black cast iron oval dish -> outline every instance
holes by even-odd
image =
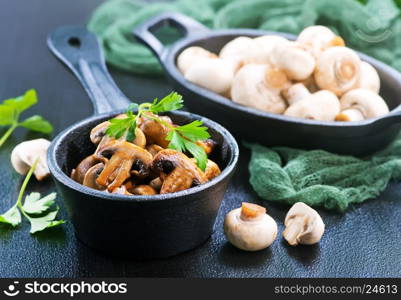
[[[89,139],[90,130],[96,125],[113,117],[127,107],[130,102],[116,86],[107,71],[101,49],[95,36],[83,27],[75,26],[66,26],[58,29],[49,36],[48,43],[50,50],[73,71],[88,93],[94,105],[95,115],[67,128],[54,139],[49,149],[48,156],[49,169],[62,196],[77,236],[82,242],[95,249],[109,254],[127,256],[135,259],[142,258],[168,257],[191,249],[199,245],[209,238],[213,231],[213,226],[226,189],[237,163],[239,152],[237,143],[230,133],[220,125],[204,117],[186,112],[170,112],[166,114],[177,124],[183,124],[199,119],[209,128],[209,132],[218,145],[211,157],[222,168],[222,174],[205,184],[175,193],[150,196],[130,196],[110,194],[85,187],[69,178],[69,174],[82,158],[94,152],[95,149]]]
[[[374,66],[378,72],[381,80],[381,94],[392,111],[387,115],[379,118],[366,120],[359,122],[324,122],[300,119],[264,112],[237,104],[224,97],[189,82],[182,75],[176,67],[177,56],[186,48],[192,46],[200,46],[216,53],[229,41],[239,36],[245,36],[254,37],[267,34],[279,35],[291,39],[296,39],[293,35],[283,33],[246,29],[217,30],[213,32],[201,24],[185,16],[175,13],[168,13],[154,17],[135,29],[134,33],[135,37],[146,45],[156,54],[164,69],[166,76],[175,89],[185,97],[187,107],[192,111],[216,120],[231,131],[235,135],[250,141],[255,141],[270,146],[287,146],[306,149],[322,149],[336,153],[360,156],[373,153],[389,144],[398,134],[401,124],[401,74],[392,68],[368,56],[358,53],[363,60],[368,62]],[[183,33],[184,37],[168,47],[163,46],[160,42],[151,32],[163,26],[174,26]]]

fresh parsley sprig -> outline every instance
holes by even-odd
[[[26,119],[22,121],[19,121],[20,114],[38,102],[37,94],[35,90],[30,89],[22,96],[10,99],[4,100],[2,104],[0,104],[0,126],[9,126],[8,130],[4,134],[0,139],[0,148],[17,127],[22,127],[26,129],[43,133],[48,134],[52,132],[53,128],[51,124],[40,116],[39,115],[35,115]]]
[[[151,103],[143,103],[139,105],[134,103],[129,106],[126,112],[127,117],[122,119],[111,119],[110,124],[106,131],[107,135],[119,139],[125,135],[126,140],[131,141],[135,139],[135,131],[138,119],[142,117],[151,119],[162,124],[168,128],[169,132],[166,139],[169,143],[168,148],[174,149],[178,151],[191,153],[196,160],[199,168],[205,170],[207,162],[207,156],[203,148],[196,144],[197,141],[209,138],[210,136],[202,122],[197,120],[185,125],[179,126],[174,126],[160,118],[157,114],[169,111],[177,110],[183,107],[183,97],[174,91],[160,100],[156,99]]]
[[[16,203],[6,212],[0,215],[0,222],[3,223],[9,224],[14,227],[20,224],[22,220],[21,214],[28,219],[31,225],[30,233],[32,234],[43,230],[52,227],[65,223],[65,220],[55,220],[57,214],[59,209],[48,212],[51,206],[55,203],[56,193],[52,193],[42,198],[40,194],[35,192],[29,194],[25,199],[24,203],[22,203],[22,199],[29,181],[38,163],[39,157],[34,163],[28,173],[21,187]]]

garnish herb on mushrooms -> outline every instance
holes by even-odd
[[[362,61],[354,50],[346,47],[344,40],[330,29],[324,26],[307,26],[299,35],[296,41],[290,41],[283,37],[270,35],[266,35],[253,38],[244,36],[237,37],[225,44],[217,55],[198,46],[193,46],[186,49],[177,57],[177,66],[186,80],[228,98],[236,103],[269,113],[282,114],[292,117],[324,121],[358,121],[381,116],[389,112],[386,102],[381,101],[378,110],[353,107],[336,117],[338,107],[347,101],[341,100],[344,95],[355,90],[366,90],[378,94],[380,87],[380,78],[375,68],[366,62]]]
[[[172,193],[190,188],[204,183],[220,174],[219,165],[207,158],[215,146],[202,122],[197,120],[181,126],[174,124],[168,116],[159,116],[158,113],[176,110],[182,107],[182,97],[174,92],[160,100],[156,99],[151,103],[131,104],[125,114],[119,115],[115,118],[97,125],[91,130],[90,139],[97,148],[94,153],[83,159],[71,173],[71,178],[77,182],[91,188],[107,192],[126,195],[148,195]],[[191,153],[192,159],[186,155]]]

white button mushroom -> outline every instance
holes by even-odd
[[[291,208],[288,212],[285,219],[285,225],[286,227],[283,233],[283,236],[291,246],[295,246],[299,244],[309,245],[317,243],[321,240],[323,234],[325,229],[325,225],[322,219],[318,213],[313,209],[307,205],[301,202],[296,202]]]
[[[50,174],[47,163],[47,151],[50,144],[49,140],[43,139],[36,139],[34,140],[26,141],[19,144],[14,148],[11,154],[11,161],[12,165],[16,172],[22,175],[26,175],[36,160],[38,157],[39,159],[38,163],[34,172],[35,177],[40,181],[46,177]]]
[[[273,113],[282,113],[286,108],[286,102],[280,95],[281,91],[289,86],[290,84],[284,72],[267,65],[248,64],[241,68],[236,74],[232,82],[231,95],[233,101],[242,105]]]
[[[178,68],[182,74],[185,74],[188,70],[194,63],[198,62],[203,59],[217,58],[217,55],[201,47],[196,46],[192,46],[185,49],[185,50],[181,52],[177,58],[177,64]]]
[[[326,27],[319,25],[314,26],[306,27],[299,35],[296,41],[303,45],[309,49],[316,59],[320,56],[320,53],[330,47],[337,46],[345,46],[344,40],[340,37],[336,35],[333,31]]]
[[[189,81],[212,91],[219,94],[226,94],[230,90],[231,86],[234,76],[235,68],[236,68],[234,63],[230,61],[222,59],[216,58],[218,59],[203,59],[191,65],[188,70],[184,73],[184,77]]]
[[[290,106],[288,108],[285,112],[284,115],[293,117],[316,120],[325,121],[334,121],[336,117],[340,111],[340,104],[338,99],[336,95],[329,91],[325,90],[321,90],[306,97],[301,100],[296,102]]]
[[[243,202],[241,208],[234,209],[225,216],[224,225],[224,232],[229,242],[238,248],[247,251],[257,251],[268,247],[273,243],[277,236],[277,224],[270,216],[266,214],[266,210],[264,207],[254,204]]]
[[[280,36],[272,35],[263,35],[265,36],[261,36],[254,38],[254,41],[259,45],[263,52],[260,55],[260,59],[259,57],[258,61],[262,61],[265,64],[269,63],[272,64],[271,58],[272,54],[272,51],[275,46],[280,43],[285,43],[290,42],[285,38]]]
[[[288,104],[291,105],[307,97],[311,94],[304,84],[302,83],[297,83],[292,85],[287,89],[282,92],[282,93]]]
[[[314,75],[317,85],[322,89],[330,90],[339,96],[348,91],[357,87],[359,83],[360,75],[360,59],[354,51],[345,47],[331,47],[321,53],[321,54],[317,61],[316,69]]]
[[[390,111],[385,101],[377,94],[367,89],[355,89],[348,92],[341,97],[340,102],[341,108],[341,112],[336,118],[337,121],[360,121],[366,119],[378,117],[386,114]]]
[[[232,40],[225,45],[221,50],[219,54],[220,57],[226,59],[231,60],[236,62],[237,69],[242,66],[249,63],[265,63],[265,55],[263,49],[254,39],[245,36],[241,36]]]
[[[287,43],[277,43],[274,47],[271,53],[271,60],[273,65],[278,68],[283,70],[290,79],[299,81],[304,80],[311,76],[315,68],[316,63],[314,58],[303,46],[296,42],[292,42],[288,41]]]
[[[359,87],[360,88],[368,89],[376,93],[379,93],[380,87],[380,79],[378,74],[376,70],[373,66],[366,62],[362,61],[360,67],[361,65],[361,74],[360,78]]]

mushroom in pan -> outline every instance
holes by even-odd
[[[284,222],[286,227],[283,233],[283,236],[291,246],[295,246],[299,244],[311,245],[319,242],[320,241],[325,229],[325,225],[322,219],[318,213],[313,209],[307,205],[301,202],[297,202],[290,209],[287,214]]]
[[[336,118],[337,121],[359,121],[371,118],[375,118],[386,114],[390,111],[385,101],[377,94],[367,89],[355,89],[348,92],[341,97],[340,102],[341,107],[341,111]]]
[[[157,191],[150,185],[138,185],[132,189],[132,193],[138,195],[156,195],[157,193]]]
[[[187,189],[195,185],[199,185],[204,183],[208,180],[205,175],[192,160],[182,153],[172,149],[166,149],[161,151],[154,157],[152,165],[152,170],[163,178],[163,182],[160,190],[160,194],[171,193]]]
[[[308,48],[316,59],[320,56],[321,52],[325,50],[330,47],[337,46],[345,46],[344,40],[327,27],[319,25],[314,26],[309,26],[302,30],[297,39],[297,43],[298,42]]]
[[[231,60],[225,59],[218,58],[214,59],[204,59],[200,60],[193,64],[191,66],[184,74],[185,79],[200,86],[210,90],[218,94],[224,95],[229,91],[237,66],[235,62]]]
[[[38,157],[39,159],[34,174],[37,180],[41,181],[45,178],[50,174],[47,163],[47,151],[50,144],[49,140],[43,139],[36,139],[34,140],[26,141],[19,144],[14,148],[11,154],[11,161],[12,165],[16,172],[22,175],[26,175]]]
[[[166,140],[167,134],[168,136],[169,131],[168,127],[154,120],[145,117],[141,119],[140,128],[144,134],[146,138],[147,144],[154,144],[158,145],[163,148],[167,148],[169,141]],[[160,117],[163,121],[172,125],[171,119],[167,116],[162,116]]]
[[[285,91],[284,89],[282,93],[284,97],[287,101],[288,105],[292,105],[297,102],[311,95],[309,91],[303,83],[296,83],[292,85],[287,89]]]
[[[358,87],[361,73],[360,67],[361,61],[357,54],[351,49],[344,47],[331,47],[321,53],[317,61],[316,70],[314,74],[315,81],[320,88],[331,91],[338,96],[340,96],[348,91]]]
[[[105,166],[103,162],[101,162],[94,165],[90,168],[87,171],[84,176],[82,183],[85,186],[98,190],[105,190],[107,186],[103,185],[100,185],[97,181],[97,179],[101,173],[104,169],[104,165]]]
[[[219,57],[229,61],[234,62],[235,69],[239,69],[241,67],[246,64],[253,63],[266,63],[264,49],[260,46],[258,42],[251,38],[243,36],[241,36],[234,39],[229,42],[220,50]]]
[[[207,139],[205,140],[199,140],[195,143],[199,146],[203,148],[207,155],[209,155],[213,150],[216,145],[216,143],[211,139]]]
[[[217,58],[217,55],[201,47],[195,46],[194,46],[186,48],[184,51],[183,50],[177,58],[177,64],[178,68],[182,74],[185,74],[193,64],[204,59],[212,59]]]
[[[150,168],[152,161],[152,155],[144,149],[131,143],[124,141],[114,140],[105,145],[98,151],[97,156],[100,157],[105,157],[111,155],[111,157],[107,162],[103,170],[96,180],[99,185],[103,186],[107,186],[109,191],[111,191],[123,184],[125,180],[129,178],[131,174],[131,170],[134,164],[139,167],[138,175],[149,174]]]
[[[284,71],[289,79],[299,81],[304,80],[311,76],[315,68],[316,62],[314,57],[300,44],[296,42],[292,42],[288,41],[287,43],[280,43],[276,44],[272,51],[271,58],[273,65],[278,68]]]
[[[314,120],[327,121],[334,121],[340,110],[340,103],[336,95],[329,91],[325,90],[321,90],[301,100],[296,102],[290,106],[288,108],[285,112],[284,115],[288,116]]]
[[[76,168],[72,170],[71,174],[71,178],[77,182],[82,184],[84,180],[84,178],[89,169],[101,162],[105,162],[105,158],[100,158],[94,155],[89,155],[84,159],[80,162]]]
[[[213,161],[209,159],[208,159],[204,173],[208,181],[220,175],[221,171],[218,165]],[[196,160],[193,158],[190,159],[195,163],[196,163]]]
[[[259,59],[260,62],[264,64],[272,64],[271,57],[273,48],[278,44],[280,43],[281,44],[286,43],[289,41],[285,38],[280,36],[272,35],[265,35],[254,38],[254,40],[259,46],[262,50],[263,51],[262,53],[264,57]]]
[[[360,66],[361,68],[361,73],[360,77],[359,88],[369,89],[370,90],[376,93],[379,93],[380,87],[380,79],[378,74],[376,70],[373,66],[366,62],[362,61]]]
[[[224,232],[229,242],[238,248],[247,251],[257,251],[268,247],[273,243],[277,236],[277,224],[270,216],[266,214],[266,210],[264,207],[254,204],[243,202],[241,208],[238,208],[231,211],[225,216],[224,223]]]
[[[232,100],[237,103],[272,113],[281,113],[285,111],[286,107],[286,102],[280,95],[281,91],[289,86],[290,84],[285,74],[281,71],[266,64],[265,65],[249,64],[243,67],[237,72],[232,85],[231,92]]]

